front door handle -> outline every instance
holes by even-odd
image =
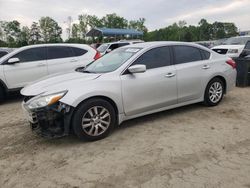
[[[209,69],[211,67],[209,65],[205,65],[201,68],[204,69]]]
[[[165,77],[170,78],[175,76],[177,74],[173,73],[169,73],[165,75]]]

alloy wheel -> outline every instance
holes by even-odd
[[[95,106],[86,111],[82,119],[82,128],[84,132],[90,136],[98,136],[102,134],[107,130],[110,125],[111,121],[111,116],[109,112],[105,107],[99,106]]]
[[[211,102],[215,103],[219,102],[222,97],[223,93],[223,88],[221,83],[219,82],[215,82],[210,86],[209,91],[209,98]]]

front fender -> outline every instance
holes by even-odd
[[[113,82],[108,81],[104,81],[97,83],[90,83],[86,84],[85,83],[83,87],[80,86],[76,88],[70,88],[68,92],[60,101],[71,106],[76,107],[83,101],[89,98],[95,97],[98,96],[106,97],[112,100],[113,100],[117,107],[118,111],[118,113],[123,113],[123,111],[122,98],[120,80],[116,81],[111,81]]]

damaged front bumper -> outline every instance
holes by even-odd
[[[68,135],[70,131],[70,124],[73,112],[73,107],[63,103],[59,102],[50,106],[48,106],[41,108],[33,109],[29,109],[25,102],[25,100],[22,104],[22,107],[24,111],[26,117],[30,123],[31,129],[39,135],[43,136],[44,137],[60,137]]]

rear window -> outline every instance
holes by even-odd
[[[72,50],[75,56],[81,56],[85,54],[86,52],[87,54],[87,50],[79,48],[73,47],[71,47]]]
[[[54,47],[48,47],[48,59],[57,59],[64,58],[73,57],[75,56],[73,52],[70,47],[56,46],[52,46]]]

